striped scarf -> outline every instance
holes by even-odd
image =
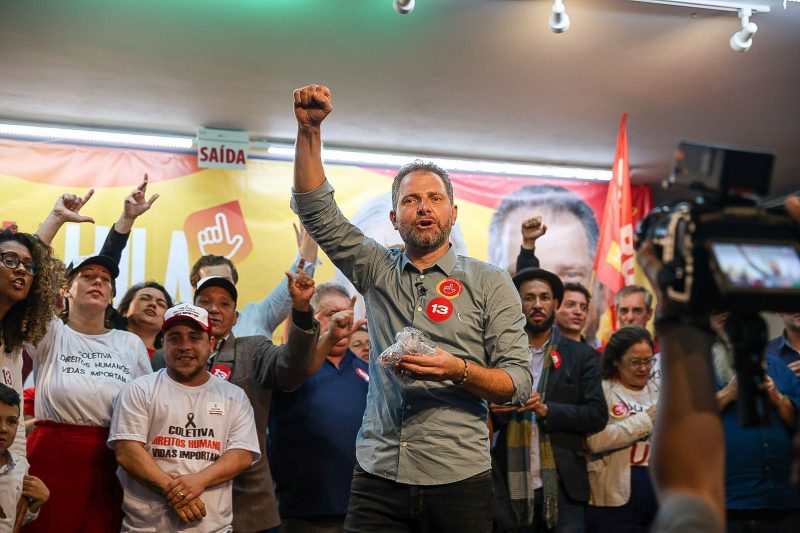
[[[531,473],[530,455],[533,415],[531,411],[513,413],[507,427],[507,477],[510,503],[517,525],[528,525],[533,523],[534,515],[534,492]],[[546,527],[551,530],[557,522],[558,478],[554,456],[548,433],[539,429],[539,446],[540,470],[543,486],[543,510]],[[550,370],[553,365],[552,352],[555,351],[560,338],[558,328],[554,326],[548,343],[545,347],[542,375],[537,388],[544,403]]]

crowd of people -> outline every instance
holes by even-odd
[[[529,210],[527,200],[505,206],[496,225],[521,209],[516,262],[500,268],[456,253],[449,238],[458,213],[447,171],[419,160],[400,168],[393,182],[389,217],[403,244],[385,248],[349,222],[338,208],[321,161],[321,124],[333,109],[328,88],[312,85],[294,91],[294,105],[298,128],[291,206],[300,218],[297,255],[283,279],[274,281],[264,299],[239,309],[238,272],[229,258],[203,255],[191,269],[192,302],[176,303],[158,280],[135,284],[113,309],[120,258],[135,221],[152,207],[158,196],[146,199],[147,178],[123,201],[123,210],[98,255],[77,257],[64,266],[49,245],[65,222],[92,223],[81,211],[92,195],[63,194],[35,234],[12,228],[0,232],[0,354],[4,382],[0,386],[0,531],[107,532],[111,531],[358,532],[411,531],[486,532],[722,531],[726,520],[728,531],[800,531],[800,493],[790,478],[800,396],[800,313],[781,315],[786,330],[766,347],[766,391],[772,416],[765,427],[741,428],[736,421],[738,391],[724,309],[699,325],[661,319],[653,337],[647,328],[656,311],[669,319],[669,301],[655,283],[659,261],[645,246],[641,260],[656,294],[641,286],[627,286],[613,298],[617,328],[602,348],[592,344],[597,319],[588,278],[540,268],[546,256],[536,241],[573,211],[567,197]],[[315,284],[318,245],[363,298],[366,319],[356,320],[356,298],[338,281]],[[389,364],[381,355],[409,326],[433,348],[427,355],[407,350]],[[35,389],[23,392],[24,359],[31,360]],[[273,345],[273,332],[284,322],[284,341]]]

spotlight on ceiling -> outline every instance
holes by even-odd
[[[550,30],[555,33],[562,33],[568,30],[570,26],[570,19],[565,10],[565,7],[562,0],[554,0],[552,11],[549,21]]]
[[[738,11],[741,22],[741,29],[735,33],[733,35],[730,40],[730,47],[735,51],[740,53],[748,51],[752,45],[752,37],[758,31],[758,26],[749,20],[752,13],[751,9],[745,8]]]
[[[415,0],[393,0],[393,6],[395,11],[401,14],[407,14],[412,12],[415,6]]]

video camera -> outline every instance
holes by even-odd
[[[767,327],[759,311],[796,312],[800,309],[800,231],[797,224],[781,208],[770,210],[759,206],[760,197],[768,194],[774,157],[769,153],[740,150],[728,147],[687,142],[680,142],[669,184],[684,184],[703,193],[695,199],[658,207],[640,222],[637,231],[637,249],[643,242],[651,242],[664,266],[658,274],[658,284],[669,301],[670,313],[675,317],[708,326],[708,316],[711,311],[723,310],[731,312],[726,325],[727,340],[733,352],[739,390],[739,412],[741,423],[746,427],[768,424],[769,404],[765,390],[764,353],[767,341]]]
[[[680,142],[669,184],[683,184],[702,192],[698,198],[657,207],[639,223],[637,230],[637,246],[646,241],[651,242],[665,266],[659,276],[658,282],[664,292],[676,306],[691,314],[702,314],[714,310],[796,312],[800,307],[800,231],[797,224],[781,208],[770,210],[759,206],[760,197],[768,193],[774,156],[768,153],[738,150],[729,147],[687,142]]]

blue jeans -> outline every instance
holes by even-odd
[[[358,533],[430,532],[477,533],[490,532],[492,528],[492,505],[493,489],[490,470],[458,482],[440,485],[410,485],[399,483],[367,473],[357,465],[354,471],[347,517],[345,521],[344,531]]]

